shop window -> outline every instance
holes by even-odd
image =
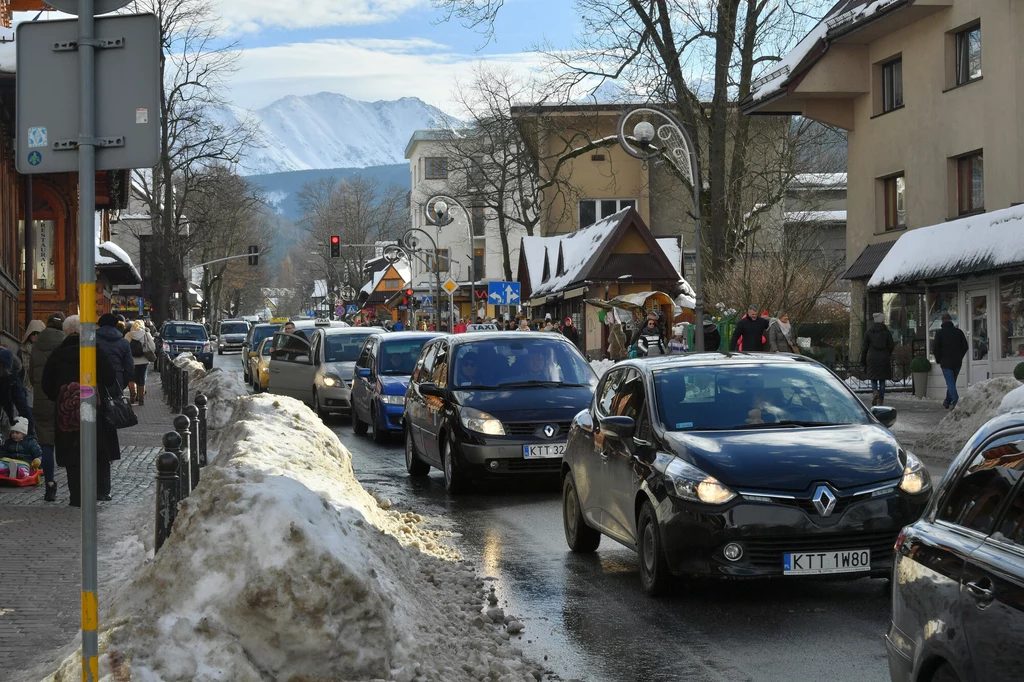
[[[940,329],[942,321],[942,315],[947,313],[951,316],[953,324],[959,327],[958,308],[958,291],[956,287],[934,289],[930,290],[927,296],[928,308],[928,321],[929,353],[934,345],[935,334]]]
[[[1002,349],[1003,357],[1024,357],[1024,274],[1000,278],[1000,324],[1003,341]]]
[[[33,253],[31,260],[33,269],[32,288],[36,291],[57,291],[57,270],[58,266],[55,222],[51,220],[33,220]],[[22,246],[21,253],[21,264],[25,264],[24,243],[24,221],[19,221],[19,241]],[[22,280],[22,287],[26,288],[27,284]]]

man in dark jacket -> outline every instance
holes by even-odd
[[[765,335],[768,329],[769,321],[761,316],[758,306],[750,305],[747,314],[736,325],[731,342],[731,349],[746,352],[763,351],[765,342]]]
[[[717,326],[709,315],[704,315],[703,322],[704,352],[718,352],[721,344],[721,335]]]
[[[579,342],[579,336],[577,330],[574,326],[571,317],[566,317],[561,331],[564,336],[570,340],[573,344],[578,346]]]
[[[117,378],[118,387],[123,391],[134,378],[134,359],[131,353],[130,344],[117,328],[118,318],[110,312],[99,317],[96,339],[97,352],[105,354],[114,368]]]
[[[873,323],[866,331],[863,344],[862,361],[866,368],[867,378],[871,380],[873,394],[872,405],[884,405],[886,382],[891,379],[891,356],[894,349],[894,343],[891,332],[884,323],[884,313],[873,313]]]
[[[56,405],[45,393],[42,388],[42,378],[45,365],[53,351],[63,343],[65,336],[62,327],[65,317],[60,311],[49,314],[46,323],[46,328],[41,332],[33,345],[30,365],[31,375],[28,379],[33,387],[33,415],[35,419],[36,436],[43,453],[43,466],[46,483],[44,499],[51,502],[56,500],[55,463],[55,421]]]
[[[937,332],[932,345],[933,355],[940,366],[948,389],[942,406],[948,409],[956,406],[959,399],[956,383],[963,359],[969,348],[967,340],[963,332],[954,325],[950,314],[944,313],[942,317],[941,327]]]

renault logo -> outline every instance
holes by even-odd
[[[546,437],[551,438],[555,436],[557,432],[557,428],[553,425],[549,424],[544,427],[543,432]]]
[[[834,493],[825,485],[820,485],[815,491],[812,497],[812,501],[819,514],[823,517],[829,517],[834,510],[837,498]]]

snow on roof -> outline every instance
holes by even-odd
[[[600,248],[618,225],[630,206],[587,227],[568,234],[542,238],[546,247],[550,277],[546,282],[541,282],[537,287],[532,289],[532,294],[536,296],[560,290],[577,280],[583,268]],[[559,253],[561,254],[562,274],[558,274]],[[543,260],[540,260],[540,272],[543,273]],[[531,265],[531,283],[534,276]]]
[[[681,275],[681,249],[679,240],[675,238],[657,238],[656,240],[662,250],[677,272]]]
[[[112,242],[107,241],[96,246],[95,261],[97,266],[125,265],[129,268],[134,276],[141,282],[142,280],[141,275],[134,265],[130,257],[118,246]]]
[[[392,264],[388,262],[388,265],[374,273],[370,281],[361,288],[359,292],[369,294],[374,292],[388,271]],[[411,269],[405,260],[399,260],[394,264],[394,268],[405,283],[409,282],[411,278]]]
[[[789,188],[825,188],[846,189],[847,185],[847,173],[807,173],[805,174],[797,174],[790,181]]]
[[[541,283],[546,243],[558,237],[523,236],[522,241],[522,252],[526,261],[527,273],[518,272],[519,282],[523,281],[524,277],[530,276],[530,287],[533,292]]]
[[[847,218],[847,211],[843,210],[820,210],[816,211],[806,211],[788,212],[784,213],[784,221],[787,223],[815,223],[838,222],[846,222]]]
[[[867,285],[872,288],[895,284],[984,272],[1024,263],[1024,204],[909,231],[899,238],[876,269]]]
[[[327,294],[327,284],[326,280],[315,280],[313,290],[312,297],[317,298],[326,298]]]

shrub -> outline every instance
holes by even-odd
[[[929,372],[931,368],[931,363],[925,356],[918,356],[913,358],[910,364],[910,372],[916,373]]]
[[[1024,362],[1019,362],[1015,367],[1013,373],[1014,377],[1019,381],[1024,382]]]

